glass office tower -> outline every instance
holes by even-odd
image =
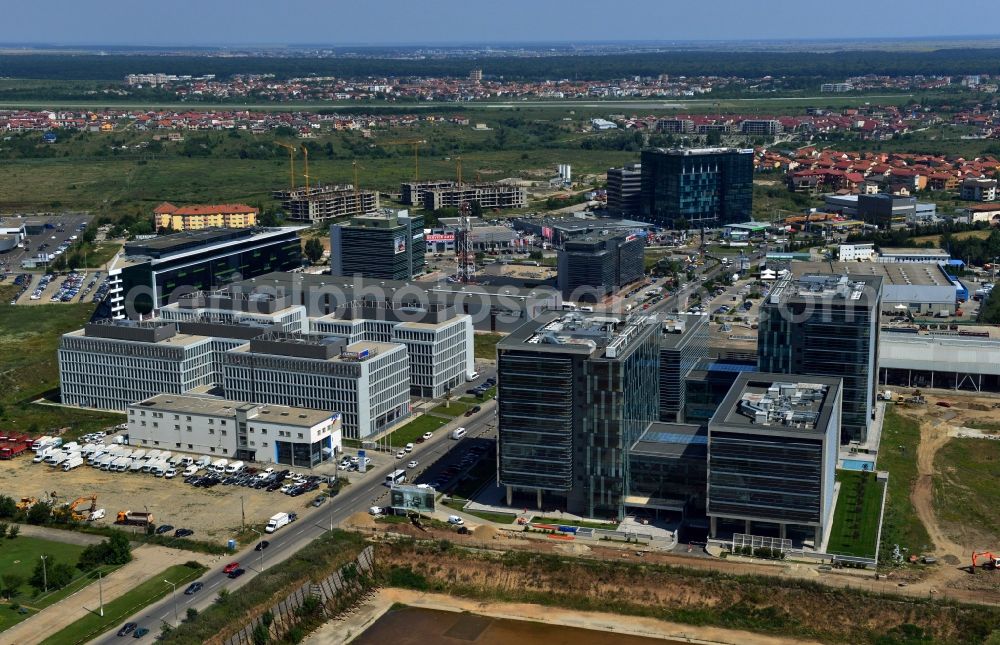
[[[665,228],[677,228],[679,223],[686,228],[711,227],[750,221],[752,208],[753,151],[729,148],[707,148],[703,149],[648,149],[641,152],[641,178],[640,219]]]

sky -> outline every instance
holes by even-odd
[[[981,35],[998,33],[989,23],[970,20],[971,16],[996,16],[996,0],[964,0],[960,8],[935,0],[910,0],[904,3],[843,0],[821,3],[798,0],[712,0],[697,2],[666,0],[398,0],[186,0],[89,3],[76,0],[13,1],[1,3],[0,43],[27,43],[107,45],[198,45],[202,46],[326,44],[335,46],[368,45],[540,42],[814,39],[818,38],[851,39]]]

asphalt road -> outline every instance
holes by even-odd
[[[384,505],[387,489],[383,486],[384,476],[397,466],[395,460],[387,459],[382,466],[377,467],[362,480],[345,488],[324,507],[269,536],[270,546],[262,552],[254,552],[255,542],[226,558],[199,578],[205,588],[190,596],[183,595],[184,587],[178,587],[175,597],[167,596],[138,613],[113,626],[111,630],[91,642],[109,644],[122,642],[115,633],[125,622],[134,622],[156,634],[163,622],[174,624],[175,611],[178,618],[182,620],[188,608],[203,610],[215,601],[219,590],[225,588],[232,592],[252,582],[262,565],[265,570],[271,568],[356,512],[363,511],[374,505]],[[406,459],[417,459],[423,464],[432,464],[454,448],[463,446],[467,439],[491,435],[495,429],[494,413],[495,403],[491,401],[482,404],[482,411],[473,417],[459,417],[454,425],[466,426],[468,433],[465,439],[458,441],[450,439],[450,424],[437,431],[432,439],[422,444],[418,444]],[[237,560],[246,570],[246,574],[234,580],[222,573],[223,566]]]
[[[43,219],[54,224],[54,229],[44,229],[40,235],[27,235],[28,250],[16,248],[6,253],[0,254],[0,263],[6,263],[7,269],[13,273],[19,273],[22,260],[36,255],[41,252],[51,253],[61,244],[71,237],[80,235],[79,226],[88,223],[91,217],[81,214],[68,213],[64,215],[52,216],[30,216],[24,219],[38,220]],[[17,217],[8,216],[3,218],[5,226],[17,226],[19,221]],[[42,243],[49,245],[45,248],[39,248]]]

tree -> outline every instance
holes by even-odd
[[[11,497],[6,495],[0,495],[0,518],[13,518],[17,511],[15,500]]]
[[[481,218],[483,213],[483,209],[481,203],[477,200],[471,202],[470,209],[470,214],[472,217]]]
[[[111,537],[98,544],[87,546],[80,555],[76,567],[83,571],[88,571],[102,565],[117,565],[129,563],[132,559],[130,542],[122,531],[116,531]]]
[[[8,525],[5,523],[0,523],[0,539],[1,539],[6,536],[7,532]]]
[[[312,264],[316,264],[323,256],[324,249],[322,244],[318,238],[313,237],[308,239],[305,244],[304,251],[307,257]]]
[[[51,520],[52,512],[52,505],[48,502],[38,502],[31,507],[27,513],[27,520],[29,524],[38,525],[42,525],[46,524]]]
[[[21,576],[13,573],[5,573],[0,576],[0,584],[2,582],[3,596],[9,600],[18,593],[18,589],[23,585],[24,581]]]
[[[74,577],[73,567],[63,562],[58,562],[50,555],[45,555],[44,561],[40,558],[36,563],[31,577],[29,581],[30,585],[41,591],[47,589],[59,589],[70,583]]]
[[[192,607],[188,607],[186,611],[186,621],[190,622],[197,618],[198,614],[198,610]]]
[[[14,540],[18,536],[20,529],[19,525],[11,525],[8,530],[8,539]]]

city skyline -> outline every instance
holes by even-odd
[[[828,23],[803,21],[790,0],[776,0],[766,12],[734,0],[724,0],[709,7],[684,6],[684,20],[677,20],[678,8],[650,0],[636,0],[629,13],[643,20],[617,22],[618,27],[599,17],[608,7],[594,0],[579,0],[570,13],[563,4],[516,1],[474,7],[452,0],[436,3],[435,11],[396,0],[382,2],[380,14],[395,16],[394,21],[376,21],[366,6],[321,5],[295,0],[285,4],[282,12],[269,14],[267,21],[258,20],[268,5],[255,0],[242,4],[238,13],[228,5],[180,0],[168,6],[142,6],[125,15],[82,14],[67,0],[56,0],[45,5],[20,4],[9,8],[0,32],[1,43],[42,43],[55,45],[158,46],[380,46],[630,42],[753,41],[829,39],[877,39],[974,37],[966,16],[977,11],[988,12],[994,5],[980,0],[964,4],[962,12],[942,13],[925,0],[910,4],[906,21],[852,21],[839,32]],[[865,14],[871,6],[856,0],[847,0],[840,5],[842,15]]]

